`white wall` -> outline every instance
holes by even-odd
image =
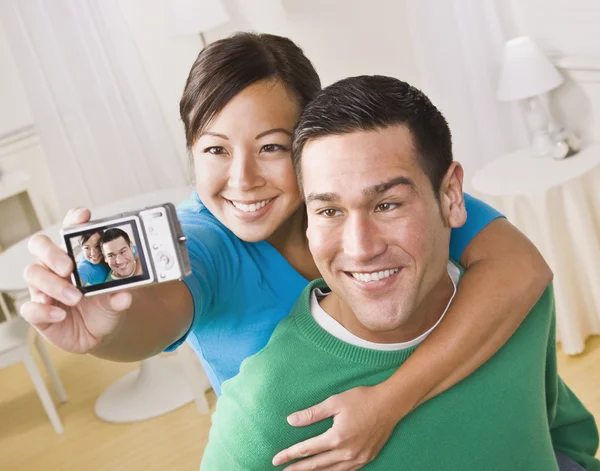
[[[325,86],[348,76],[364,74],[378,74],[394,76],[419,87],[419,74],[413,53],[406,22],[405,1],[375,0],[282,0],[288,21],[284,26],[273,25],[273,32],[288,36],[298,44],[313,63]],[[235,10],[236,3],[249,0],[223,0],[233,21],[206,33],[207,40],[212,41],[225,37],[237,30],[252,29],[252,25],[238,16]],[[254,0],[258,6],[265,1]]]
[[[26,96],[20,81],[19,73],[10,50],[2,24],[0,22],[0,136],[7,134],[21,128],[32,124],[33,120],[30,111]]]
[[[545,51],[566,55],[581,54],[595,54],[600,55],[600,2],[596,0],[510,0],[512,7],[515,22],[520,33],[532,36]]]

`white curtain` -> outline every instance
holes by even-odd
[[[407,0],[408,21],[413,45],[421,77],[422,89],[442,111],[449,122],[453,136],[455,159],[464,165],[466,187],[476,170],[499,156],[527,145],[527,131],[522,113],[517,104],[496,101],[495,95],[504,42],[509,38],[505,33],[508,16],[496,0]]]
[[[76,205],[95,206],[156,189],[183,185],[186,180],[184,165],[178,156],[157,98],[151,86],[137,49],[116,0],[0,0],[0,15],[28,98],[39,135],[44,148],[62,211]]]

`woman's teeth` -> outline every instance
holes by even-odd
[[[393,268],[395,269],[380,271],[379,272],[365,273],[351,272],[351,275],[356,279],[360,281],[367,282],[376,281],[387,278],[392,275],[398,272],[400,268]]]
[[[246,204],[240,203],[233,201],[230,200],[233,206],[242,211],[247,212],[254,212],[262,208],[267,204],[273,200],[271,199],[267,199],[269,200],[264,200],[259,202],[250,204]]]

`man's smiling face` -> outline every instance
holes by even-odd
[[[308,210],[308,238],[317,266],[331,289],[352,311],[361,324],[370,331],[389,332],[407,323],[427,295],[445,274],[448,257],[450,230],[454,220],[450,215],[448,198],[438,199],[429,179],[417,161],[411,133],[405,125],[393,125],[382,129],[322,137],[308,142],[302,152],[301,167],[304,193]],[[457,163],[451,165],[443,186],[452,178],[462,179],[462,171]]]
[[[134,254],[131,245],[127,243],[123,237],[117,237],[119,238],[103,243],[103,251],[105,259],[112,271],[119,277],[128,277],[132,275],[134,270]]]

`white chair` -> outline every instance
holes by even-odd
[[[57,395],[61,402],[67,402],[67,397],[65,391],[56,371],[53,367],[42,339],[37,333],[33,334],[33,340],[30,342],[30,325],[19,316],[12,316],[4,299],[0,292],[0,308],[7,320],[0,323],[0,369],[18,362],[23,362],[33,383],[39,397],[53,427],[57,434],[63,433],[63,427],[52,399],[49,393],[33,355],[32,343],[35,346],[50,377]]]

